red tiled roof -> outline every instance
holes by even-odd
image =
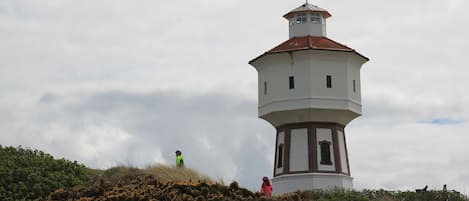
[[[350,48],[325,37],[306,36],[304,37],[298,37],[292,38],[288,40],[277,46],[269,51],[267,52],[270,53],[286,52],[290,51],[310,49],[335,50],[340,51],[352,51],[354,50]]]
[[[278,53],[295,51],[304,50],[324,50],[335,51],[354,52],[368,61],[368,58],[360,54],[353,49],[332,40],[326,37],[312,36],[306,36],[304,37],[295,37],[288,40],[279,45],[260,56],[254,59],[249,62],[250,63],[267,54],[273,54]]]

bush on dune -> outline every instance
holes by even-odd
[[[52,156],[41,151],[36,150],[24,149],[20,147],[2,147],[0,144],[0,198],[5,201],[14,200],[28,200],[47,195],[56,189],[76,186],[88,180],[88,175],[87,168],[83,165],[63,159],[56,160]]]

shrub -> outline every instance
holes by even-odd
[[[64,159],[55,160],[52,156],[41,151],[26,149],[19,147],[2,147],[0,144],[0,198],[5,201],[14,200],[31,200],[35,198],[46,196],[50,193],[59,188],[72,187],[81,184],[88,179],[87,169],[84,165],[79,164],[75,161],[72,162]]]

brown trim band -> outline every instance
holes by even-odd
[[[291,140],[291,131],[292,130],[288,129],[283,133],[285,133],[284,146],[284,160],[283,173],[291,172],[290,171],[290,158]]]
[[[298,174],[313,173],[320,173],[333,174],[337,174],[349,176],[351,175],[346,174],[348,173],[333,171],[327,171],[323,170],[325,171],[317,171],[313,172],[307,171],[295,171],[288,173],[281,173],[274,176],[276,177],[284,175]]]
[[[341,159],[338,136],[337,127],[333,127],[335,128],[332,128],[332,133],[333,147],[334,153],[335,167],[337,172],[343,172],[342,170]]]

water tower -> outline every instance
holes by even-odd
[[[278,194],[300,190],[315,189],[352,188],[352,184],[346,140],[344,129],[349,122],[361,115],[361,92],[360,69],[369,59],[351,48],[330,39],[326,35],[326,19],[332,16],[329,12],[308,2],[284,15],[289,25],[289,39],[279,45],[250,61],[249,64],[255,67],[258,73],[258,116],[276,127],[276,142],[274,172],[272,181],[274,194]]]

